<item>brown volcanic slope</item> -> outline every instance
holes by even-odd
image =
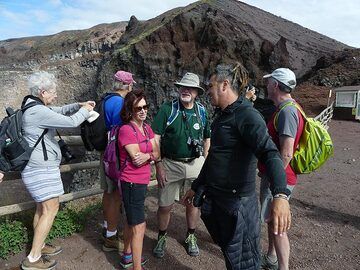
[[[3,108],[8,106],[19,107],[23,98],[27,93],[27,77],[36,70],[48,70],[58,78],[59,105],[75,101],[81,101],[85,99],[94,99],[97,93],[98,75],[99,68],[102,64],[103,55],[112,50],[114,45],[119,39],[125,30],[127,22],[118,22],[120,23],[104,24],[98,25],[86,30],[76,31],[66,31],[50,36],[34,37],[15,39],[0,41],[0,107]],[[4,110],[0,110],[0,118],[5,114]]]
[[[291,67],[299,77],[309,73],[316,64],[318,59],[326,55],[332,55],[350,47],[318,33],[254,7],[235,0],[219,0],[217,1],[198,1],[184,8],[173,9],[155,18],[145,22],[138,22],[136,18],[132,17],[126,30],[116,47],[103,71],[112,72],[118,68],[131,69],[139,78],[145,89],[155,97],[155,105],[159,105],[165,97],[171,96],[174,92],[172,82],[180,77],[186,71],[190,70],[206,78],[211,68],[221,61],[241,61],[249,71],[256,85],[262,85],[261,77],[264,73],[281,66]]]
[[[241,2],[233,0],[202,0],[182,8],[176,8],[148,21],[140,22],[133,16],[125,30],[126,23],[103,24],[86,30],[76,31],[67,31],[51,36],[26,38],[0,41],[0,106],[19,104],[26,90],[25,86],[26,76],[35,69],[47,69],[56,74],[63,89],[60,102],[91,98],[95,98],[98,94],[108,90],[113,73],[120,68],[134,72],[140,87],[144,88],[149,95],[153,111],[167,98],[175,95],[174,81],[187,71],[198,73],[204,81],[213,67],[221,61],[240,61],[247,68],[254,83],[261,87],[263,74],[281,66],[291,67],[302,81],[301,77],[316,84],[323,79],[325,66],[329,70],[340,61],[342,55],[353,48],[277,16]],[[327,88],[321,87],[320,95],[326,96]],[[327,85],[333,85],[334,78],[329,76]],[[339,82],[346,85],[350,80]],[[307,98],[307,94],[300,97]],[[4,97],[11,96],[10,100]],[[349,66],[350,69],[357,66]]]
[[[360,49],[355,49],[349,50],[347,49],[341,52],[337,52],[331,55],[326,55],[320,58],[317,63],[309,73],[302,77],[302,82],[294,94],[295,97],[300,100],[306,111],[313,115],[320,112],[328,102],[328,94],[330,89],[346,85],[360,85]],[[329,101],[330,102],[334,100],[334,93]]]
[[[83,54],[94,52],[103,52],[111,50],[113,44],[118,41],[125,30],[126,22],[116,22],[118,23],[105,24],[101,24],[85,30],[65,31],[49,36],[40,36],[11,39],[0,41],[0,67],[8,66],[9,65],[13,67],[18,63],[23,63],[27,61],[43,62],[49,60],[54,60],[69,59],[81,56]]]

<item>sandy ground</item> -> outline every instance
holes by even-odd
[[[291,260],[290,269],[304,270],[323,269],[331,270],[346,269],[355,269],[360,270],[360,170],[360,123],[347,121],[331,121],[330,130],[335,146],[335,155],[318,171],[309,175],[303,175],[299,177],[298,185],[295,190],[291,202],[293,217],[293,226],[289,233],[291,244]],[[172,217],[171,224],[168,230],[169,234],[167,252],[166,256],[162,259],[152,258],[151,251],[157,235],[156,216],[157,202],[155,189],[149,193],[146,203],[148,224],[144,244],[144,255],[150,259],[145,269],[194,269],[198,270],[225,269],[222,255],[218,247],[213,244],[202,222],[197,232],[201,255],[196,258],[189,257],[186,253],[183,244],[186,229],[184,225],[184,208],[180,205],[176,205]],[[57,256],[58,264],[57,269],[119,269],[119,255],[112,253],[105,254],[101,250],[100,231],[98,224],[101,220],[100,214],[98,218],[89,222],[84,232],[65,239],[59,239],[54,242],[63,246],[64,252]],[[19,262],[25,257],[25,252],[12,257],[7,261],[0,260],[0,269],[19,269]],[[266,243],[265,239],[266,229],[263,225],[262,236],[263,234],[262,249],[265,250]]]

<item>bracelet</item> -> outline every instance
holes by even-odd
[[[272,197],[275,199],[279,198],[284,199],[288,201],[289,199],[290,198],[286,195],[281,193],[277,194],[276,194]]]

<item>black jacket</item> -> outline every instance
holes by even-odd
[[[239,98],[237,101],[230,105],[220,112],[213,122],[211,128],[211,144],[207,158],[198,177],[192,184],[192,188],[195,192],[200,185],[204,185],[207,191],[216,195],[224,194],[231,196],[249,196],[255,192],[255,183],[256,177],[257,159],[261,160],[265,165],[271,181],[271,189],[274,194],[281,193],[290,194],[286,187],[286,177],[281,158],[277,148],[268,133],[266,125],[261,115],[252,105],[247,99]]]

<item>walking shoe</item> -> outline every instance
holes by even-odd
[[[41,253],[42,255],[49,256],[53,256],[58,254],[62,252],[62,250],[61,246],[56,246],[49,244],[44,244],[46,245],[42,248]]]
[[[269,270],[277,270],[279,269],[278,265],[278,261],[272,262],[267,254],[263,254],[261,257],[261,265],[262,269]]]
[[[124,269],[126,269],[133,266],[133,264],[132,255],[124,255],[121,257],[120,266]],[[148,259],[142,257],[141,260],[141,264],[142,266],[146,264],[148,261]]]
[[[123,242],[120,242],[119,237],[118,239],[118,234],[115,235],[110,237],[106,237],[105,239],[102,247],[103,251],[107,252],[114,251],[118,251],[122,250],[124,246],[123,247]]]
[[[107,228],[103,227],[101,233],[101,237],[104,242],[106,238],[106,234]]]
[[[198,256],[199,254],[199,248],[197,244],[197,239],[195,235],[193,234],[189,234],[185,241],[186,247],[187,245],[187,253],[191,256]]]
[[[159,238],[155,247],[153,250],[153,254],[155,257],[160,258],[164,257],[166,245],[166,238],[167,234],[159,236]]]
[[[55,260],[50,260],[46,258],[46,256],[42,257],[41,257],[36,261],[31,263],[28,258],[24,259],[21,265],[21,268],[24,270],[49,270],[54,269],[57,263]]]

